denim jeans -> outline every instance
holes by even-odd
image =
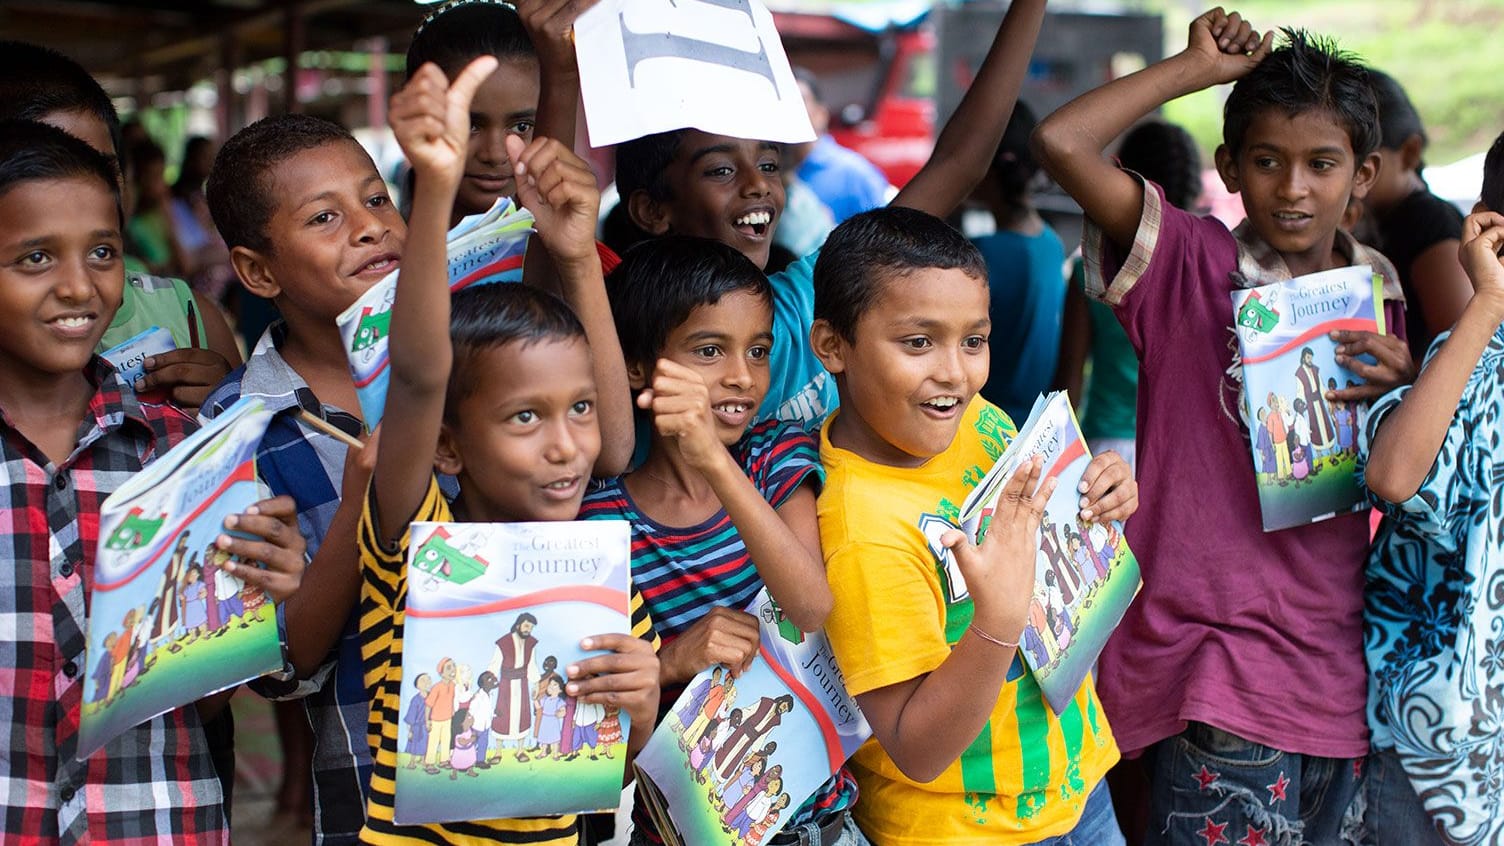
[[[1125,840],[1118,825],[1111,799],[1105,780],[1099,782],[1089,795],[1080,819],[1070,832],[1037,842],[1034,846],[1125,846]]]
[[[834,825],[834,820],[827,822],[823,834],[821,826],[813,822],[784,828],[767,843],[791,846],[870,846],[869,842],[857,826],[851,813],[848,809],[839,813],[841,818],[839,827]]]
[[[1365,846],[1442,846],[1442,841],[1393,750],[1374,751],[1368,758],[1365,788],[1366,804],[1362,842]]]
[[[1205,724],[1191,723],[1183,733],[1152,746],[1150,820],[1145,846],[1210,846],[1214,844],[1244,844],[1248,846],[1325,846],[1357,842],[1360,824],[1354,804],[1362,781],[1362,759],[1336,759],[1289,753],[1258,744]]]

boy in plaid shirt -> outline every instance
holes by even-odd
[[[116,738],[86,761],[76,761],[78,724],[84,688],[84,636],[101,504],[108,494],[195,429],[192,419],[174,407],[142,402],[93,351],[121,302],[124,280],[120,199],[111,163],[83,142],[43,123],[0,121],[0,320],[7,328],[0,338],[0,558],[9,563],[0,576],[0,695],[0,788],[8,837],[46,844],[137,842],[156,837],[179,843],[225,843],[228,838],[221,792],[202,731],[200,714],[224,707],[224,694],[149,720]],[[261,537],[256,541],[220,536],[219,548],[267,567],[236,567],[237,575],[282,601],[300,584],[304,547],[289,499],[264,500],[233,520],[235,528]]]

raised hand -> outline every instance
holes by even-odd
[[[659,655],[664,683],[684,683],[702,671],[717,664],[724,665],[733,677],[738,676],[749,667],[758,650],[759,631],[757,618],[743,611],[717,606],[662,648]]]
[[[639,394],[637,401],[639,407],[651,411],[655,428],[660,434],[676,443],[681,453],[691,466],[705,471],[717,460],[729,455],[718,437],[710,406],[707,386],[696,371],[668,359],[660,359],[656,365],[651,386]]]
[[[496,68],[499,60],[487,54],[472,61],[451,83],[434,63],[426,63],[391,100],[389,121],[398,142],[414,170],[421,179],[446,180],[457,184],[462,175],[467,154],[470,129],[470,105],[476,89]]]
[[[1365,381],[1353,387],[1324,391],[1328,401],[1362,402],[1374,399],[1401,385],[1410,384],[1416,377],[1417,369],[1407,343],[1395,336],[1364,331],[1338,330],[1329,334],[1338,344],[1334,358],[1336,362]],[[1372,356],[1377,364],[1370,364],[1357,357],[1366,354]]]
[[[597,256],[594,235],[598,219],[600,193],[593,173],[585,162],[565,145],[554,139],[538,137],[525,144],[519,136],[509,135],[505,140],[508,157],[513,164],[518,202],[534,215],[538,235],[553,258],[560,262],[593,260]]]
[[[1053,477],[1040,484],[1043,462],[1037,455],[1015,471],[1000,496],[989,527],[980,545],[973,546],[962,531],[948,531],[940,541],[954,556],[974,603],[973,622],[989,635],[1017,643],[1027,619],[1028,607],[1033,591],[1039,542],[1038,535],[1044,509],[1057,484]]]
[[[1274,33],[1270,31],[1262,36],[1237,12],[1227,13],[1219,6],[1196,18],[1190,25],[1188,43],[1185,55],[1194,57],[1204,63],[1207,75],[1206,84],[1217,84],[1235,81],[1245,75],[1260,63],[1271,52]]]
[[[224,569],[249,585],[259,587],[276,602],[284,602],[296,592],[300,584],[306,561],[306,543],[297,523],[296,504],[292,497],[284,495],[251,504],[243,514],[228,516],[224,522],[225,528],[257,536],[259,541],[221,533],[216,539],[215,546],[240,559],[240,564],[232,560],[222,565]]]
[[[1475,297],[1504,297],[1504,265],[1499,254],[1504,245],[1504,216],[1494,212],[1478,212],[1465,219],[1462,232],[1462,240],[1459,250],[1459,259],[1473,285]]]
[[[516,7],[523,26],[538,54],[540,67],[550,72],[578,75],[574,44],[573,26],[578,17],[596,4],[599,0],[517,0]]]
[[[223,356],[208,349],[194,348],[181,348],[146,357],[143,362],[144,375],[136,380],[134,387],[137,392],[166,391],[173,403],[187,410],[197,411],[211,391],[232,369]]]

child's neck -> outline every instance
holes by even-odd
[[[359,401],[349,369],[343,341],[336,325],[331,322],[317,321],[287,308],[284,312],[287,330],[279,350],[281,356],[293,370],[309,387],[321,403],[334,406],[352,414],[359,415]]]
[[[696,526],[721,510],[721,503],[705,477],[685,460],[676,443],[661,437],[654,432],[648,459],[623,480],[637,507],[648,517],[661,524],[671,526]]]
[[[79,425],[86,415],[96,389],[82,371],[61,376],[20,371],[17,367],[0,370],[0,403],[10,424],[39,450],[52,464],[59,464],[66,460],[76,445]]]
[[[1296,278],[1315,273],[1347,266],[1351,263],[1338,249],[1338,234],[1334,232],[1310,250],[1302,253],[1280,253],[1292,278]]]
[[[991,209],[998,232],[1007,231],[1026,236],[1038,235],[1044,228],[1043,220],[1031,204],[1025,202],[1021,204],[995,204]]]

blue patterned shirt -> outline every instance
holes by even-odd
[[[257,453],[258,471],[274,495],[292,495],[297,505],[299,522],[311,557],[322,543],[340,503],[341,483],[347,447],[341,441],[313,429],[298,419],[305,409],[354,437],[361,433],[361,422],[354,415],[320,402],[306,383],[280,355],[278,348],[285,338],[285,324],[277,323],[267,330],[244,365],[229,374],[206,400],[200,413],[210,420],[243,396],[259,397],[275,413]],[[363,824],[372,762],[366,736],[369,707],[362,672],[358,618],[353,607],[337,646],[312,678],[296,682],[256,681],[249,686],[268,699],[302,699],[313,730],[314,843],[319,845],[355,843]]]
[[[1370,672],[1368,710],[1374,748],[1394,750],[1433,821],[1443,829],[1450,843],[1491,843],[1504,842],[1504,639],[1504,405],[1504,331],[1495,333],[1469,380],[1431,472],[1413,497],[1397,505],[1369,496],[1388,517],[1377,536],[1368,565],[1365,610],[1365,648]],[[1412,388],[1404,385],[1374,402],[1361,446],[1360,460],[1366,464],[1373,435]],[[1448,332],[1434,341],[1427,363],[1449,336]]]

